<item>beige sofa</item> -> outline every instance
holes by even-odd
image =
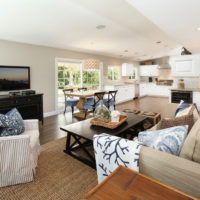
[[[147,147],[142,147],[140,153],[139,166],[140,172],[148,176],[157,180],[180,190],[187,193],[200,198],[200,118],[193,126],[188,135],[182,149],[179,157],[170,154],[155,150],[151,148]],[[165,109],[164,117],[169,118],[173,118],[175,111],[177,107],[177,104],[168,104]],[[156,127],[151,128],[156,130]]]

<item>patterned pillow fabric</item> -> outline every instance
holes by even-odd
[[[179,117],[177,117],[173,119],[165,118],[160,121],[160,123],[158,123],[157,127],[157,131],[158,130],[164,129],[176,126],[179,126],[188,125],[188,132],[190,131],[194,123],[194,119],[193,114],[191,115],[186,115]]]
[[[184,125],[186,126],[178,126],[160,130],[140,132],[138,136],[138,141],[143,145],[154,148],[154,149],[172,154],[178,156],[179,156],[180,152],[186,138],[188,130],[188,125]]]
[[[193,107],[191,107],[193,106],[187,103],[184,103],[184,101],[181,101],[181,102],[178,106],[175,112],[175,117],[178,117],[190,114],[192,110]]]
[[[5,136],[9,136],[18,135],[24,132],[24,123],[22,118],[20,114],[16,108],[13,109],[4,115],[2,114],[0,114],[0,126],[2,129],[0,135],[1,137]]]

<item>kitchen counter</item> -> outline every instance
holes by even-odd
[[[200,88],[186,88],[182,89],[174,88],[169,89],[175,91],[175,90],[180,91],[189,91],[196,92],[200,92]]]

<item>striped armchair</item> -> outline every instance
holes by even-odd
[[[17,136],[0,137],[0,187],[17,184],[22,183],[30,182],[34,179],[35,171],[37,164],[38,157],[40,153],[39,133],[38,120],[24,120],[25,132]]]

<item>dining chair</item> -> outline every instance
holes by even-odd
[[[115,104],[116,98],[117,90],[113,90],[115,91],[109,91],[108,94],[107,98],[105,98],[103,99],[105,107],[106,106],[109,110],[112,105],[114,108],[115,111]]]
[[[70,106],[72,111],[72,116],[74,112],[74,107],[76,106],[79,101],[79,98],[77,98],[73,97],[66,93],[72,93],[73,91],[73,89],[64,89],[63,91],[65,99],[65,108],[64,113],[66,113],[66,107],[69,106]]]
[[[85,114],[85,120],[86,118],[88,113],[88,109],[89,110],[93,112],[95,111],[95,109],[99,104],[100,100],[103,100],[105,93],[106,92],[97,92],[93,94],[95,95],[94,96],[92,100],[88,101],[87,100],[84,106]]]

